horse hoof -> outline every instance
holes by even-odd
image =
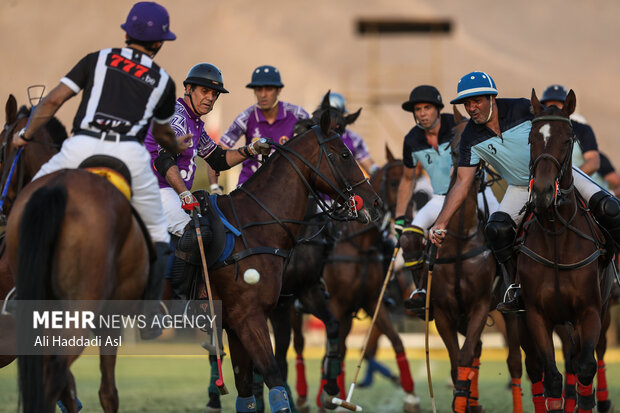
[[[600,400],[597,404],[597,409],[598,413],[613,413],[614,411],[614,406],[610,399],[606,401],[600,402]]]
[[[296,402],[296,406],[299,413],[310,413],[310,406],[306,397],[299,397]]]
[[[205,413],[221,413],[221,408],[215,408],[208,406],[206,406],[204,412]]]
[[[404,413],[419,413],[421,412],[420,403],[420,398],[415,395],[411,393],[409,393],[405,395],[403,408]]]
[[[469,411],[469,413],[485,413],[485,410],[483,406],[481,405],[477,405],[479,406],[470,406]]]
[[[321,404],[325,409],[332,410],[336,409],[338,406],[332,402],[332,399],[338,395],[330,395],[324,390],[323,390],[320,398]]]

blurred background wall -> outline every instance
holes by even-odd
[[[171,73],[179,93],[188,68],[197,62],[211,62],[221,69],[230,94],[221,96],[214,111],[206,117],[208,130],[215,136],[224,132],[235,116],[254,102],[252,91],[244,87],[257,65],[270,64],[280,68],[285,86],[280,99],[304,106],[310,112],[317,106],[322,95],[329,89],[343,93],[347,98],[350,111],[363,106],[362,116],[352,128],[364,137],[376,161],[383,163],[385,143],[400,157],[403,137],[413,124],[410,115],[399,108],[414,86],[429,83],[438,87],[446,102],[455,97],[457,79],[471,70],[484,70],[493,76],[502,97],[530,97],[532,87],[540,94],[550,83],[560,83],[575,90],[578,102],[577,111],[586,117],[596,133],[601,148],[615,164],[620,164],[620,142],[616,137],[620,116],[620,85],[617,78],[620,73],[620,3],[615,0],[553,0],[516,2],[491,0],[452,1],[446,0],[268,0],[259,2],[246,0],[208,1],[204,0],[160,0],[171,14],[171,29],[179,36],[176,41],[165,44],[155,60]],[[0,0],[0,104],[12,92],[21,104],[26,103],[26,86],[42,82],[50,89],[85,54],[101,48],[123,45],[124,35],[120,26],[134,2],[117,0]],[[448,30],[443,31],[391,34],[360,34],[359,21],[399,20],[448,24]],[[60,109],[59,118],[69,127],[78,102],[75,98]],[[234,170],[228,180],[236,183]]]

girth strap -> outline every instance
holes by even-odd
[[[215,270],[225,266],[233,264],[243,259],[253,255],[260,254],[269,254],[278,256],[286,259],[289,255],[290,251],[278,248],[263,246],[258,247],[253,247],[231,255],[226,259],[213,267],[212,270]]]
[[[461,255],[460,258],[462,260],[466,260],[477,256],[481,254],[489,248],[485,245],[481,245]],[[436,258],[435,263],[438,264],[447,264],[456,262],[459,257],[453,256],[455,257],[440,257]]]
[[[591,254],[591,255],[580,261],[575,263],[567,264],[562,264],[558,263],[556,267],[560,270],[572,270],[576,269],[581,268],[593,262],[603,254],[604,250],[598,249]],[[548,267],[555,268],[557,264],[536,253],[524,245],[520,245],[519,251],[522,252],[530,258]]]

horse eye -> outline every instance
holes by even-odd
[[[349,152],[345,152],[341,155],[344,159],[348,159],[350,157],[350,153]]]

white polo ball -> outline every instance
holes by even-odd
[[[252,268],[248,269],[244,272],[243,278],[245,282],[252,285],[257,283],[260,279],[260,274],[256,269]]]

